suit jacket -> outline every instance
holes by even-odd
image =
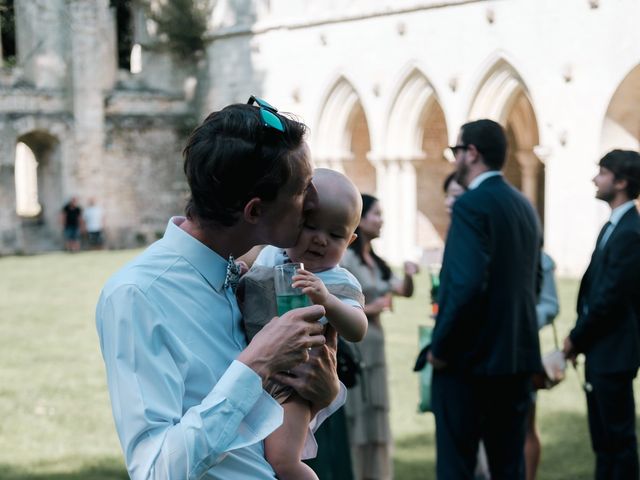
[[[585,353],[589,369],[595,373],[610,373],[634,370],[640,366],[640,218],[637,208],[632,208],[623,215],[602,249],[595,249],[590,263],[581,281],[578,297],[577,308],[578,318],[575,327],[569,335],[577,352]]]
[[[449,369],[483,375],[506,375],[541,371],[541,364],[536,313],[536,301],[540,278],[541,231],[537,216],[527,199],[499,175],[487,179],[476,188],[465,193],[454,204],[452,220],[445,247],[438,301],[439,311],[433,333],[431,348],[434,356],[446,361]]]

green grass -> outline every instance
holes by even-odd
[[[4,480],[85,480],[127,479],[112,420],[93,316],[95,304],[101,287],[107,277],[138,252],[123,251],[0,258],[0,419],[0,477]],[[418,276],[416,296],[410,300],[395,300],[395,311],[385,317],[392,398],[391,422],[395,440],[394,454],[396,477],[400,480],[435,479],[434,416],[416,413],[417,397],[417,377],[411,370],[417,350],[417,325],[427,320],[428,311],[428,282],[425,274]],[[553,390],[539,394],[538,423],[543,441],[543,455],[539,478],[546,480],[586,479],[592,477],[593,461],[587,428],[585,404],[577,376],[570,371],[568,379]],[[558,323],[561,338],[569,329],[574,319],[573,313],[577,284],[576,280],[561,280],[559,284],[562,310]],[[552,345],[551,330],[541,333],[545,351]]]

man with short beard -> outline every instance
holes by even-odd
[[[640,365],[640,217],[634,201],[640,193],[640,155],[634,151],[612,150],[599,161],[599,173],[592,179],[597,188],[596,198],[607,202],[612,211],[609,220],[601,230],[589,266],[582,279],[578,296],[576,325],[564,342],[565,356],[574,361],[578,354],[584,353],[586,358],[585,374],[586,380],[585,387],[592,447],[596,455],[596,480],[638,479],[640,475],[635,428],[635,405],[632,382]]]
[[[451,147],[456,159],[456,181],[467,190],[453,205],[452,220],[445,248],[438,299],[439,309],[434,329],[429,360],[434,368],[432,404],[436,421],[437,463],[437,479],[442,480],[473,480],[479,440],[484,440],[492,478],[501,479],[524,479],[524,459],[525,421],[531,400],[532,374],[541,370],[536,311],[541,233],[538,220],[528,200],[504,179],[500,171],[506,159],[507,142],[502,126],[490,120],[480,120],[463,125],[456,145]]]

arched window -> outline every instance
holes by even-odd
[[[111,0],[110,5],[114,11],[117,31],[117,41],[118,67],[131,72],[131,60],[132,50],[134,46],[134,26],[131,0]]]
[[[14,2],[13,0],[0,0],[0,30],[1,56],[4,66],[11,66],[15,64],[16,60],[16,40],[15,25]]]

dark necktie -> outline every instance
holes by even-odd
[[[604,240],[605,235],[612,224],[610,221],[609,221],[604,224],[598,236],[596,244],[596,250],[601,250],[604,246],[603,240]]]

